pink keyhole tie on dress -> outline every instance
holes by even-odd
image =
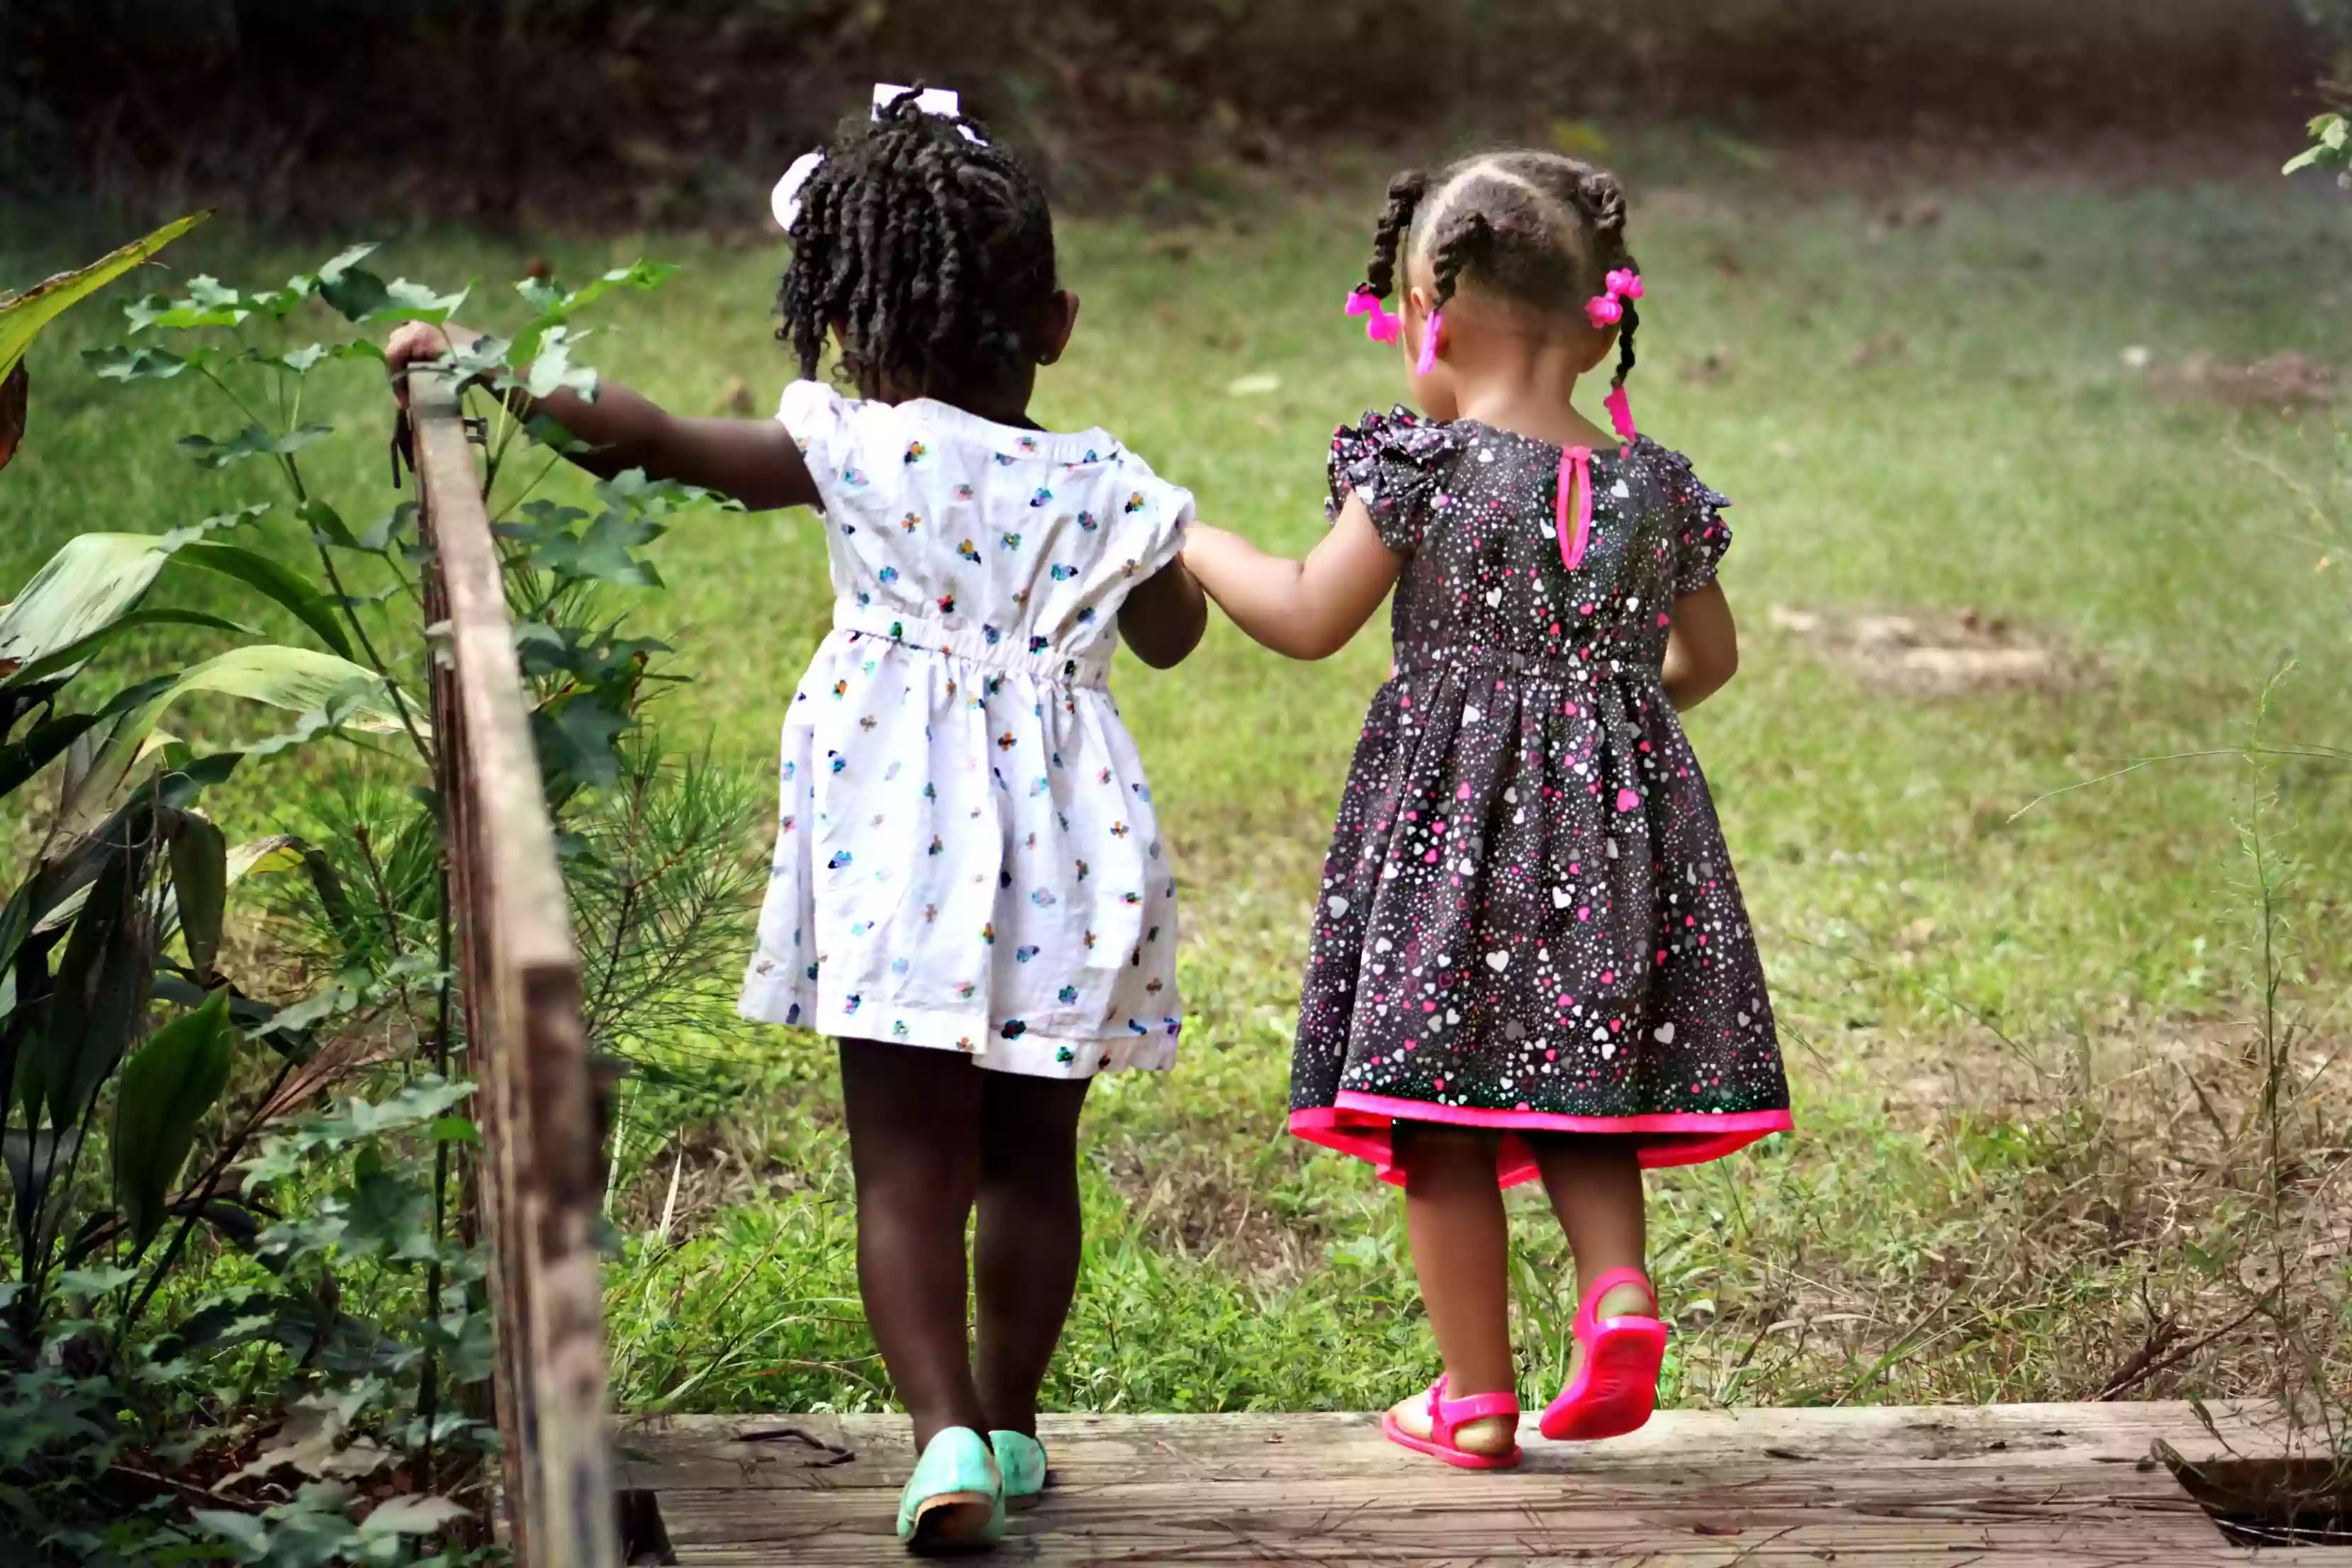
[[[1558,473],[1555,514],[1557,536],[1564,565],[1571,572],[1579,568],[1589,546],[1592,510],[1591,447],[1580,446],[1564,448]],[[1570,489],[1576,493],[1572,532],[1570,520]]]

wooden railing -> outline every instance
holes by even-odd
[[[618,1568],[597,1229],[601,1195],[591,1063],[582,1012],[580,971],[489,521],[457,390],[444,374],[412,377],[413,451],[431,562],[426,606],[438,640],[432,689],[457,922],[469,1070],[478,1082],[482,1141],[474,1186],[488,1254],[496,1341],[496,1406],[504,1447],[505,1519],[517,1568]]]

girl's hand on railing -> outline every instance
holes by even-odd
[[[448,356],[458,343],[471,342],[479,335],[454,324],[445,327],[413,321],[396,327],[385,343],[384,357],[395,400],[404,408],[409,403],[407,378],[412,365],[433,363]]]

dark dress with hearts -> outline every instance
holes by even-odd
[[[1761,965],[1707,786],[1660,678],[1675,599],[1710,584],[1728,542],[1720,497],[1697,481],[1686,458],[1645,438],[1591,456],[1592,522],[1582,560],[1570,570],[1554,522],[1562,448],[1472,421],[1428,423],[1401,408],[1335,436],[1330,464],[1332,510],[1360,496],[1384,541],[1407,558],[1391,605],[1396,675],[1372,700],[1338,816],[1317,910],[1293,1068],[1291,1130],[1300,1137],[1373,1161],[1392,1182],[1391,1122],[1440,1122],[1497,1130],[1502,1185],[1537,1173],[1525,1132],[1631,1133],[1647,1166],[1706,1162],[1791,1125],[1785,1078]]]

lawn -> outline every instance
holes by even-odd
[[[2041,800],[2139,758],[2242,745],[2273,677],[2271,739],[2352,739],[2352,555],[2272,471],[2332,482],[2343,470],[2329,412],[2249,394],[2228,368],[2290,351],[2324,358],[2352,327],[2338,264],[2352,208],[2273,179],[2131,191],[2054,177],[1864,198],[1659,149],[1633,156],[1635,243],[1651,289],[1633,399],[1643,422],[1736,502],[1725,583],[1746,633],[1742,678],[1691,720],[1758,925],[1784,1027],[1800,1130],[1717,1164],[1653,1179],[1654,1268],[1680,1332],[1670,1370],[1683,1403],[2088,1397],[2174,1316],[2185,1333],[2234,1316],[2208,1253],[2244,1153],[2233,1120],[2257,1089],[2244,1056],[2262,988],[2243,833],[2254,813],[2301,871],[2284,894],[2285,997],[2305,1018],[2305,1068],[2350,1035],[2352,775],[2321,760],[2189,759]],[[1318,666],[1284,663],[1220,625],[1192,661],[1163,675],[1123,660],[1117,689],[1151,772],[1185,895],[1185,1055],[1172,1076],[1104,1082],[1088,1114],[1089,1251],[1052,1403],[1099,1409],[1366,1408],[1432,1373],[1392,1192],[1282,1133],[1292,1011],[1322,843],[1364,703],[1387,665],[1378,634]],[[1203,516],[1292,550],[1317,537],[1329,427],[1400,395],[1397,367],[1339,314],[1366,250],[1380,174],[1356,170],[1349,201],[1241,197],[1223,219],[1174,230],[1102,221],[1065,226],[1066,275],[1086,301],[1080,334],[1036,411],[1048,425],[1105,424],[1197,494]],[[846,1163],[824,1042],[770,1033],[704,1046],[732,1097],[717,1115],[651,1089],[625,1100],[611,1306],[617,1396],[635,1409],[864,1408],[888,1398],[856,1306]],[[822,540],[803,515],[709,512],[657,546],[668,592],[644,605],[698,679],[667,702],[669,733],[762,776],[784,704],[830,611]],[[19,582],[68,533],[92,527],[159,531],[245,497],[177,458],[171,437],[221,422],[188,388],[102,388],[71,357],[120,331],[96,309],[36,353],[33,432],[0,495],[0,574]],[[692,412],[769,405],[787,372],[768,331],[777,250],[657,234],[545,245],[561,277],[653,255],[684,270],[583,350],[604,373]],[[2056,653],[2050,679],[1973,696],[1904,690],[1830,658],[1781,611],[1974,613]],[[386,505],[383,407],[356,365],[311,467],[360,510]],[[1520,1233],[1528,1393],[1556,1381],[1571,1299],[1558,1236],[1530,1214]],[[519,275],[530,251],[438,230],[392,245],[384,269],[441,281]],[[182,246],[173,263],[267,283],[331,251],[223,225]],[[89,222],[0,208],[0,278],[21,283],[74,258]],[[2218,1394],[2255,1374],[2264,1351],[2248,1328],[2137,1386]],[[236,838],[299,815],[282,773],[219,795]],[[2311,1094],[2313,1126],[2350,1101],[2340,1068]]]

